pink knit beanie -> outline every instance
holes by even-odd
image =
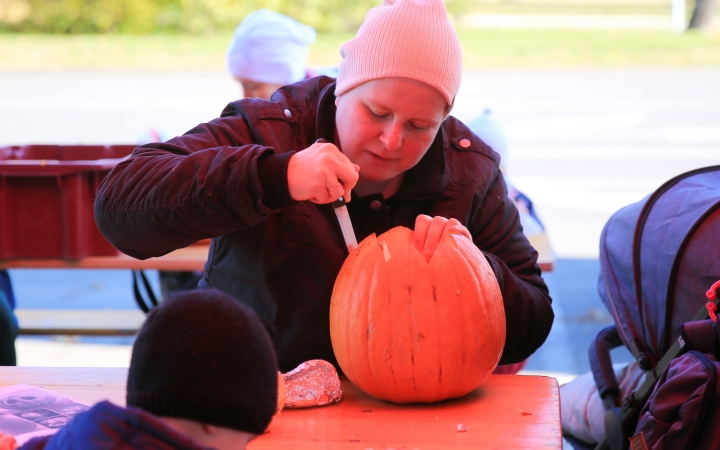
[[[335,94],[339,96],[362,83],[379,78],[396,77],[409,78],[423,82],[437,89],[446,99],[449,105],[453,103],[461,82],[462,66],[462,56],[459,40],[449,21],[443,0],[383,0],[382,5],[372,8],[368,13],[355,38],[343,44],[340,51],[343,59],[340,63]]]

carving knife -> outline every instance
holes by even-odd
[[[332,203],[333,208],[338,220],[344,240],[348,249],[348,253],[350,253],[358,246],[346,204],[346,202],[342,196],[338,200]],[[320,138],[314,143],[327,143],[326,139]]]
[[[351,253],[358,245],[354,232],[344,197],[340,197],[338,200],[332,203],[333,208],[337,217],[342,233],[345,242],[349,253]]]

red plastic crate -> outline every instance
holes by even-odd
[[[111,146],[91,145],[68,146],[58,145],[27,145],[23,146],[0,147],[0,259],[31,258],[51,258],[74,259],[90,256],[110,256],[120,254],[102,235],[95,224],[93,205],[98,186],[113,167],[134,149],[136,145],[115,145]]]

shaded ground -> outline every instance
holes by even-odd
[[[597,281],[600,268],[599,261],[594,259],[561,259],[557,261],[555,272],[544,275],[553,299],[553,306],[556,316],[551,332],[546,342],[530,359],[525,369],[529,370],[546,371],[579,374],[589,371],[588,350],[590,344],[601,329],[613,324],[613,320],[601,300],[597,292]],[[612,352],[614,362],[628,362],[632,360],[631,354],[626,349],[622,348]]]

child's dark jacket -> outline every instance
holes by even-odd
[[[104,400],[77,416],[54,435],[35,438],[23,445],[19,450],[132,450],[136,449],[157,450],[208,450],[190,438],[169,427],[154,415],[134,407],[122,408]]]

